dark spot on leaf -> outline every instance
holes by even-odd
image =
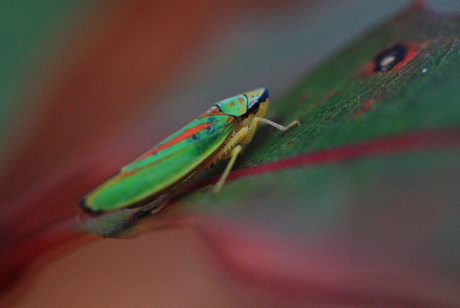
[[[396,66],[400,62],[404,59],[407,53],[407,49],[402,44],[396,44],[391,47],[380,52],[374,59],[374,67],[373,72],[386,72],[390,70]]]
[[[381,51],[374,57],[372,61],[367,64],[364,70],[364,74],[371,75],[378,73],[384,73],[390,71],[395,71],[400,69],[404,66],[417,55],[424,43],[396,43]]]

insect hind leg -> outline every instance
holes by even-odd
[[[255,117],[248,128],[243,129],[234,137],[235,143],[247,144],[251,141],[259,122],[262,122],[270,125],[280,130],[284,131],[290,128],[295,125],[300,125],[300,123],[297,119],[286,126],[282,125],[261,117]],[[213,192],[216,193],[220,192],[233,166],[238,155],[242,150],[242,145],[239,144],[233,148],[229,154],[224,157],[224,159],[230,156],[230,160],[217,184],[213,187]],[[231,147],[231,144],[227,145]]]

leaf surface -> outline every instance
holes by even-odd
[[[284,98],[272,106],[269,118],[285,124],[298,118],[302,125],[287,132],[277,132],[268,127],[259,129],[254,143],[249,146],[232,175],[233,181],[227,184],[219,195],[214,195],[205,187],[184,197],[148,222],[171,220],[194,226],[229,270],[260,284],[308,299],[326,302],[413,305],[458,304],[460,251],[458,238],[460,197],[458,191],[460,164],[459,156],[460,134],[460,56],[459,51],[460,17],[436,12],[418,2],[400,15],[379,26],[353,43],[299,82]],[[375,66],[387,64],[380,56],[402,45],[406,54],[388,71],[379,71]],[[204,180],[195,187],[210,183]]]

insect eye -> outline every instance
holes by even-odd
[[[254,102],[249,105],[248,112],[253,113],[253,114],[257,113],[258,109],[259,109],[260,103],[258,100],[255,100]]]
[[[247,112],[248,113],[256,114],[258,112],[260,105],[260,103],[266,102],[268,98],[268,90],[264,89],[263,90],[261,94],[262,95],[252,94],[248,97],[249,102]]]

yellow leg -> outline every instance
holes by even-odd
[[[300,125],[300,122],[296,120],[292,122],[288,125],[286,127],[266,119],[265,118],[255,117],[251,123],[249,128],[245,127],[238,132],[234,137],[233,135],[232,142],[228,143],[226,148],[222,149],[222,152],[225,153],[235,144],[239,143],[243,144],[247,144],[251,141],[259,122],[263,122],[275,127],[276,128],[283,131],[286,130],[295,125]],[[218,193],[222,188],[233,166],[238,155],[242,149],[242,145],[236,145],[229,154],[224,156],[223,159],[230,157],[230,160],[217,184],[213,187],[213,192]]]
[[[297,119],[286,126],[284,126],[269,120],[264,118],[256,117],[255,119],[254,117],[253,123],[256,122],[262,122],[270,125],[278,129],[283,131],[286,130],[295,125],[299,125],[300,127],[300,123]],[[252,122],[251,125],[252,127]]]
[[[285,126],[279,124],[264,118],[259,117],[255,117],[251,123],[247,134],[241,141],[242,144],[247,144],[251,141],[259,122],[262,122],[270,125],[278,129],[283,131],[288,129],[295,125],[300,125],[300,121],[296,120],[290,123],[289,125]]]
[[[241,145],[237,145],[237,146],[233,148],[230,154],[230,159],[221,177],[216,185],[214,186],[213,191],[215,193],[219,193],[223,186],[225,182],[225,181],[229,174],[233,166],[238,155],[241,151],[242,150],[242,146]]]

